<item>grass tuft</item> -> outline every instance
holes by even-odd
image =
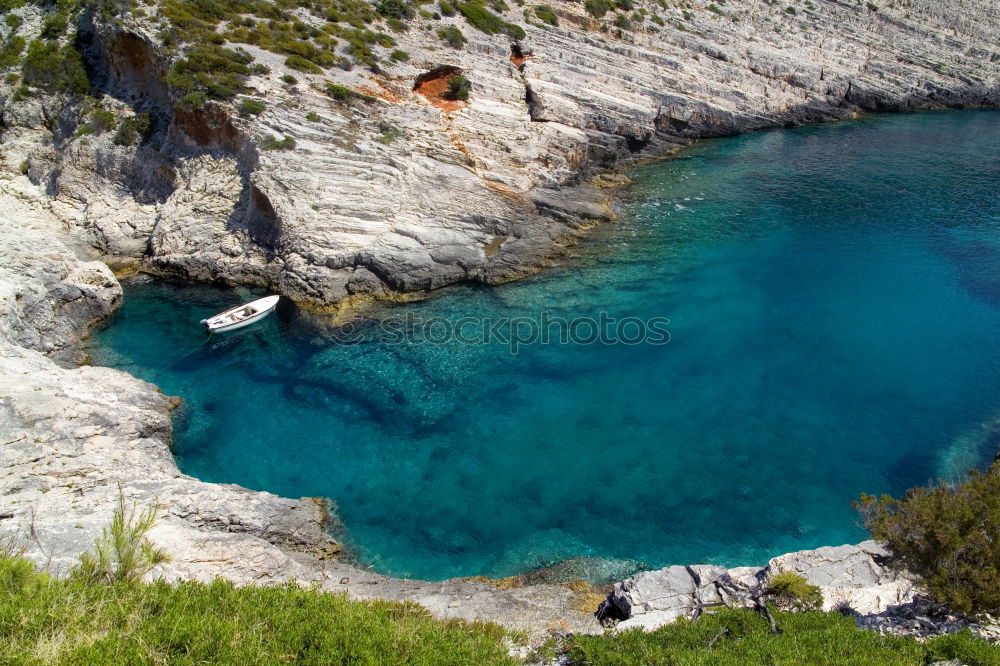
[[[459,621],[434,621],[426,610],[415,603],[349,601],[345,595],[324,593],[290,583],[278,586],[237,588],[222,579],[211,583],[96,584],[77,579],[57,580],[37,571],[21,557],[0,557],[0,662],[12,664],[76,664],[115,665],[180,663],[189,664],[398,664],[435,665],[460,664],[507,665],[515,663],[507,654],[507,632],[496,625]]]
[[[775,616],[782,633],[772,635],[767,624],[751,610],[727,610],[705,615],[694,621],[680,620],[648,634],[640,630],[624,631],[617,635],[586,636],[578,635],[569,639],[568,656],[571,664],[598,666],[742,666],[749,664],[764,664],[830,666],[919,666],[937,661],[956,659],[970,666],[1000,666],[1000,649],[973,637],[967,630],[955,635],[936,637],[921,643],[911,638],[888,636],[857,628],[854,619],[836,613],[775,611]]]

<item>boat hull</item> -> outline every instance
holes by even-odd
[[[216,333],[227,332],[243,328],[259,321],[271,313],[275,308],[279,300],[279,296],[270,296],[236,307],[201,321],[209,333]],[[253,310],[253,314],[246,315],[242,313],[248,310]]]

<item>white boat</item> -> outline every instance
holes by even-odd
[[[204,326],[209,333],[221,332],[235,330],[249,325],[263,318],[273,311],[279,300],[279,296],[272,295],[242,305],[236,306],[207,319],[202,319],[200,323]]]

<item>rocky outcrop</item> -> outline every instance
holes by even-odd
[[[439,617],[495,621],[539,637],[551,632],[597,632],[603,629],[592,611],[596,590],[576,580],[596,567],[613,577],[640,565],[628,562],[568,560],[549,569],[498,582],[470,579],[430,582],[395,579],[366,571],[336,557],[338,546],[329,536],[324,502],[308,498],[293,500],[230,485],[208,484],[180,473],[170,452],[170,410],[179,402],[147,383],[108,367],[61,367],[55,361],[93,318],[109,311],[120,301],[120,284],[101,263],[80,261],[63,244],[60,230],[39,218],[16,225],[7,217],[0,218],[0,378],[0,542],[23,549],[28,556],[58,574],[65,574],[107,526],[119,492],[137,506],[159,506],[159,519],[149,537],[172,557],[149,574],[169,580],[226,578],[240,584],[267,584],[296,580],[359,598],[382,598],[417,601]],[[911,580],[884,567],[878,543],[854,545],[777,556],[765,567],[676,566],[638,574],[616,584],[602,609],[602,616],[622,619],[617,628],[654,628],[692,613],[697,604],[722,600],[720,581],[753,586],[774,572],[795,571],[822,588],[825,608],[851,609],[859,615],[859,623],[882,631],[921,633],[957,630],[966,621],[934,614],[914,604]],[[972,628],[986,636],[995,629],[984,623]]]
[[[323,501],[307,498],[292,500],[231,485],[206,483],[180,473],[170,451],[171,426],[170,411],[180,399],[163,395],[156,387],[120,371],[99,367],[61,367],[52,353],[71,349],[94,316],[111,311],[121,300],[121,285],[102,263],[80,261],[61,243],[62,233],[42,219],[15,221],[0,215],[0,470],[0,545],[11,545],[56,574],[65,575],[108,525],[120,491],[131,505],[159,507],[159,518],[149,537],[171,555],[149,575],[169,580],[226,578],[240,584],[267,584],[295,580],[361,598],[410,599],[427,606],[436,616],[498,621],[538,635],[549,630],[594,631],[600,629],[592,614],[575,609],[581,592],[562,584],[541,584],[526,588],[500,590],[488,581],[458,580],[436,583],[395,579],[366,571],[334,557],[340,548],[325,527],[330,518]]]
[[[1000,21],[990,0],[903,0],[886,7],[816,0],[791,11],[773,2],[731,0],[667,9],[637,1],[648,13],[629,31],[585,16],[582,4],[554,1],[559,27],[530,23],[521,42],[477,32],[454,17],[419,25],[396,37],[411,58],[374,71],[332,69],[319,76],[294,72],[299,82],[288,84],[284,56],[246,47],[270,71],[250,77],[251,95],[267,101],[262,114],[242,119],[231,104],[210,103],[199,112],[180,107],[162,80],[173,56],[160,41],[153,16],[104,23],[87,15],[82,26],[94,85],[104,109],[120,119],[141,111],[151,113],[152,130],[139,146],[116,145],[110,133],[80,132],[92,108],[41,92],[16,96],[14,79],[0,77],[0,388],[0,537],[16,542],[32,558],[62,574],[94,540],[110,515],[120,489],[131,502],[162,507],[152,538],[173,556],[153,574],[171,579],[225,577],[242,584],[302,580],[361,598],[413,599],[440,616],[494,620],[532,632],[601,630],[592,614],[579,610],[580,592],[562,581],[501,590],[488,581],[458,580],[434,583],[386,578],[336,560],[321,503],[198,481],[179,472],[169,451],[171,398],[123,372],[76,365],[79,337],[120,303],[121,287],[103,262],[192,279],[266,285],[302,303],[328,308],[356,298],[392,298],[466,280],[497,284],[540,268],[582,229],[611,217],[609,190],[592,184],[593,175],[657,157],[695,138],[854,116],[863,111],[998,105]],[[657,627],[716,597],[721,579],[752,583],[770,571],[795,570],[822,588],[828,605],[846,604],[870,619],[909,602],[909,583],[882,567],[875,544],[783,555],[764,568],[677,567],[636,575],[617,585],[605,607],[623,619],[619,626]],[[461,71],[473,84],[468,103],[446,104],[424,84]],[[464,50],[445,49],[428,27],[456,23],[471,40]],[[36,5],[16,9],[33,37],[42,23]],[[366,96],[344,103],[324,92],[329,81]]]
[[[734,582],[747,588],[762,584],[773,574],[791,572],[801,575],[811,584],[819,587],[823,595],[823,610],[849,610],[859,615],[873,615],[913,600],[915,589],[914,580],[883,565],[887,553],[878,542],[867,541],[855,546],[847,545],[795,552],[774,558],[764,567],[741,567],[730,569],[714,566],[674,566],[659,570],[639,573],[617,584],[602,606],[600,613],[603,617],[619,620],[615,630],[639,628],[649,631],[682,617],[690,617],[699,603],[722,602],[725,591],[720,589],[720,584]]]
[[[762,589],[772,575],[786,572],[796,573],[820,589],[823,599],[821,609],[853,615],[860,627],[898,635],[926,636],[956,632],[968,628],[981,637],[994,641],[1000,638],[1000,623],[987,616],[973,619],[951,615],[946,608],[929,601],[911,576],[888,567],[886,561],[888,553],[879,542],[866,541],[859,544],[800,551],[775,557],[764,567],[675,566],[636,574],[616,584],[597,613],[617,631],[636,629],[651,631],[681,618],[691,618],[702,604],[722,603],[736,607],[748,603],[749,597],[738,598],[728,591]]]
[[[909,602],[913,599],[915,585],[913,579],[898,573],[886,565],[888,553],[879,542],[867,541],[855,546],[825,547],[809,551],[802,551],[773,558],[766,567],[767,576],[784,572],[792,572],[803,576],[809,583],[819,587],[823,595],[823,609],[828,610],[849,608],[858,614],[865,615],[880,613],[890,606]]]
[[[123,116],[139,110],[152,113],[154,131],[140,147],[114,146],[109,134],[75,135],[85,110],[64,108],[44,95],[15,100],[12,83],[0,82],[4,125],[0,195],[55,215],[76,236],[117,258],[153,272],[195,279],[266,285],[298,301],[326,309],[359,296],[396,297],[401,292],[419,293],[459,281],[502,282],[539,269],[586,225],[609,217],[607,192],[587,186],[590,176],[663,154],[694,138],[842,118],[866,111],[997,105],[1000,100],[999,20],[990,0],[957,3],[910,0],[879,6],[826,1],[790,6],[756,0],[732,0],[674,8],[640,0],[625,29],[614,26],[614,14],[594,20],[578,2],[555,2],[558,27],[527,21],[523,41],[479,32],[459,18],[415,18],[409,31],[393,35],[410,59],[400,63],[384,57],[377,71],[330,69],[319,75],[288,70],[283,57],[246,44],[246,51],[270,71],[249,78],[250,95],[266,101],[263,113],[243,119],[230,104],[211,103],[199,111],[178,104],[163,81],[173,56],[161,43],[155,15],[105,22],[89,14],[80,28],[89,39],[94,86],[109,93],[104,106]],[[468,102],[447,102],[436,88],[459,71],[473,84]],[[451,23],[471,40],[464,49],[445,48],[435,31]],[[345,101],[326,94],[329,81],[364,96]],[[520,9],[506,14],[505,19],[523,23]]]

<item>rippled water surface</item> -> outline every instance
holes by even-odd
[[[863,539],[849,503],[860,492],[894,492],[983,463],[997,451],[993,422],[1000,414],[1000,115],[983,111],[890,116],[815,128],[776,131],[701,143],[673,160],[638,171],[622,220],[600,230],[558,268],[499,289],[461,287],[388,312],[423,318],[579,316],[669,317],[669,345],[527,344],[515,356],[502,344],[390,344],[374,341],[369,327],[361,344],[334,343],[289,306],[255,327],[205,340],[197,320],[250,297],[247,290],[147,281],[129,285],[121,312],[93,337],[95,361],[123,368],[186,400],[176,419],[176,456],[184,473],[286,495],[333,497],[356,557],[383,572],[433,579],[478,574],[502,577],[574,555],[640,560],[650,566],[699,562],[753,565],[783,551]]]

